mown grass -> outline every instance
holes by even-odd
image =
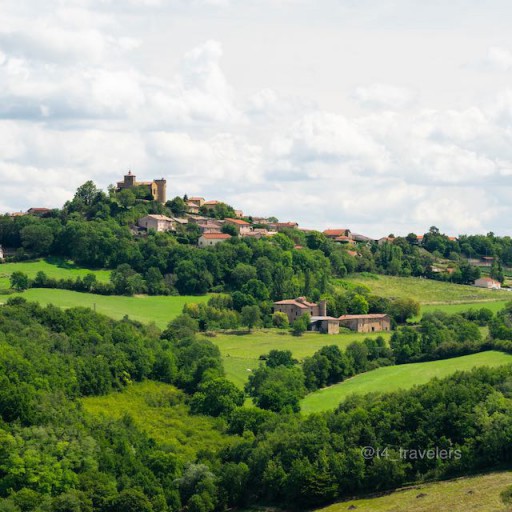
[[[396,490],[379,497],[359,499],[341,502],[318,510],[315,512],[340,512],[348,510],[354,510],[368,512],[438,512],[442,511],[459,512],[475,511],[490,512],[503,512],[512,510],[510,505],[505,505],[499,495],[512,484],[512,471],[505,472],[496,472],[484,475],[460,478],[454,480],[424,484]]]
[[[118,419],[127,414],[131,416],[137,426],[155,440],[189,459],[193,459],[196,453],[201,450],[217,450],[230,442],[230,438],[222,433],[219,420],[205,416],[189,415],[189,407],[185,403],[185,394],[173,386],[152,381],[147,381],[131,385],[121,392],[98,397],[88,397],[81,400],[86,412],[92,415]]]
[[[438,361],[382,367],[372,371],[357,375],[345,381],[317,391],[306,396],[301,403],[301,410],[305,413],[319,412],[336,408],[338,404],[351,394],[364,394],[374,392],[390,392],[400,389],[407,389],[417,385],[424,384],[434,378],[443,378],[457,371],[469,370],[478,366],[484,366],[495,367],[512,363],[512,355],[496,351],[487,351],[480,353],[448,359]]]
[[[444,304],[430,304],[422,305],[421,308],[420,315],[410,320],[414,322],[420,320],[425,313],[436,311],[442,311],[448,314],[454,314],[470,310],[471,309],[476,309],[485,308],[490,310],[494,313],[496,313],[504,308],[507,303],[512,299],[512,294],[511,292],[509,301],[504,300],[500,301],[477,303]]]
[[[89,273],[95,274],[98,281],[103,282],[108,282],[110,277],[110,271],[106,270],[92,270],[83,268],[76,265],[73,262],[56,258],[48,258],[48,259],[26,262],[10,263],[0,264],[0,289],[8,289],[10,286],[10,277],[13,272],[18,271],[23,272],[33,279],[39,271],[43,271],[48,277],[58,279],[75,279],[78,277],[83,277]]]
[[[419,278],[409,277],[400,277],[371,274],[355,274],[337,281],[339,286],[343,282],[363,285],[369,288],[373,294],[390,298],[413,298],[422,304],[449,304],[512,300],[512,293],[502,290],[488,290],[466,285],[462,285]]]
[[[242,387],[247,380],[252,370],[259,366],[259,356],[267,353],[274,349],[283,350],[290,350],[295,358],[301,361],[306,357],[312,355],[323,346],[330,345],[336,345],[343,349],[354,341],[361,341],[368,336],[374,338],[381,334],[388,341],[391,333],[377,333],[373,334],[355,333],[344,333],[337,335],[328,335],[312,332],[306,332],[302,337],[292,336],[289,332],[275,329],[255,330],[251,333],[231,334],[218,334],[214,337],[206,338],[218,346],[221,352],[227,377],[231,379],[234,383]]]
[[[22,293],[10,295],[23,297],[30,301],[35,301],[43,305],[52,304],[61,308],[80,307],[88,307],[117,320],[122,319],[126,314],[131,319],[146,323],[154,322],[161,329],[165,328],[169,321],[181,314],[184,304],[194,302],[198,303],[207,301],[209,296],[136,296],[132,297],[118,296],[108,296],[55,289],[30,289]],[[5,301],[7,297],[0,297],[0,301]]]

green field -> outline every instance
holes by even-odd
[[[442,311],[449,314],[454,314],[473,309],[485,308],[489,309],[494,313],[496,313],[505,307],[505,305],[510,301],[502,300],[503,301],[498,301],[479,303],[445,304],[441,305],[427,304],[421,306],[421,314],[438,310]],[[415,318],[411,320],[418,321],[421,317]],[[512,300],[512,292],[510,295],[510,300]]]
[[[18,271],[23,272],[33,279],[39,271],[43,271],[48,277],[58,279],[76,279],[78,276],[83,278],[86,274],[91,273],[95,274],[98,281],[103,282],[108,282],[110,277],[110,271],[104,270],[91,270],[76,266],[73,262],[62,260],[55,258],[49,258],[47,259],[28,262],[10,263],[0,264],[0,289],[8,289],[10,286],[10,276],[13,272]]]
[[[512,507],[505,505],[500,496],[503,491],[512,485],[512,472],[506,471],[471,477],[466,477],[448,481],[423,484],[397,490],[378,497],[345,501],[318,510],[315,512],[340,512],[350,510],[369,512],[439,512],[443,511],[458,512],[476,511],[489,512],[503,512],[510,511]]]
[[[343,349],[354,341],[361,341],[367,337],[376,337],[380,335],[388,341],[390,337],[390,333],[365,334],[361,333],[345,333],[337,335],[328,335],[312,332],[307,332],[301,337],[292,336],[289,332],[275,329],[253,331],[252,333],[236,334],[218,334],[214,337],[207,338],[218,346],[222,355],[227,377],[241,387],[245,384],[251,371],[259,366],[259,356],[268,353],[271,349],[290,350],[295,358],[301,361],[306,357],[312,355],[323,346],[330,345],[336,345]]]
[[[488,290],[466,285],[461,285],[419,278],[387,276],[373,274],[367,275],[360,275],[354,274],[340,281],[367,286],[373,294],[390,298],[413,298],[422,304],[449,304],[512,300],[512,293],[502,290]]]
[[[205,416],[190,415],[188,406],[184,402],[184,393],[173,386],[152,381],[146,381],[131,385],[121,392],[98,397],[90,397],[82,399],[82,403],[86,412],[92,415],[103,415],[107,417],[117,419],[127,414],[131,416],[137,426],[158,442],[169,447],[178,453],[192,459],[199,450],[211,449],[216,450],[230,442],[229,438],[221,433],[221,427],[216,419]]]
[[[78,307],[88,307],[115,319],[122,319],[126,314],[130,319],[148,323],[153,322],[160,328],[165,328],[169,321],[181,313],[184,304],[194,302],[198,303],[207,301],[210,296],[136,296],[132,297],[120,296],[107,296],[55,289],[30,289],[22,293],[9,296],[21,296],[30,301],[36,301],[43,305],[52,304],[61,308]],[[0,301],[5,301],[6,297],[0,297]]]
[[[318,412],[336,408],[338,404],[351,394],[364,394],[374,392],[390,392],[400,389],[406,389],[418,385],[424,384],[434,378],[443,378],[457,371],[469,370],[477,366],[486,366],[493,367],[512,363],[512,355],[496,351],[488,351],[480,353],[438,361],[382,367],[375,370],[357,375],[343,382],[317,391],[306,396],[301,403],[301,408],[304,413]]]

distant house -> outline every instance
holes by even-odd
[[[163,215],[151,214],[138,219],[138,226],[144,228],[148,230],[152,229],[158,232],[176,231],[176,220]]]
[[[220,233],[204,233],[199,237],[198,242],[198,247],[202,248],[216,245],[227,240],[231,238],[230,234]]]
[[[327,316],[312,316],[308,330],[313,331],[319,332],[325,334],[339,334],[339,329],[340,323],[338,319],[333,317]]]
[[[356,242],[363,243],[367,243],[372,242],[372,239],[369,237],[361,234],[355,233],[351,233],[351,238]]]
[[[297,229],[298,227],[299,226],[297,222],[277,222],[273,223],[268,223],[269,228],[274,230],[278,232],[282,231],[285,229]]]
[[[299,317],[308,312],[313,317],[326,317],[326,301],[319,301],[319,303],[312,303],[307,301],[305,297],[299,297],[295,299],[289,299],[278,301],[273,303],[273,308],[274,312],[283,312],[288,316],[288,320],[292,322]]]
[[[343,228],[340,228],[336,229],[328,229],[323,231],[323,233],[326,237],[331,239],[335,239],[339,237],[347,237],[351,239],[352,239],[351,232],[349,229]]]
[[[222,204],[220,201],[216,200],[208,200],[210,201],[205,201],[202,206],[208,210],[214,209],[216,206]]]
[[[391,331],[391,324],[390,317],[386,314],[367,314],[363,315],[341,315],[338,320],[341,326],[346,327],[356,332],[368,333],[370,332]]]
[[[205,219],[207,220],[203,220],[196,222],[199,227],[201,233],[220,233],[223,223],[220,221],[212,219]]]
[[[235,227],[239,235],[243,236],[248,233],[252,231],[252,228],[251,224],[243,220],[239,219],[230,218],[226,218],[225,220],[224,218],[225,224],[236,226]]]
[[[377,240],[378,245],[382,245],[388,243],[393,243],[395,239],[395,237],[390,236],[388,237],[383,237]]]
[[[205,199],[202,197],[190,197],[189,199],[188,197],[187,203],[200,207],[205,203]]]
[[[48,208],[29,208],[31,209],[27,210],[27,214],[32,215],[38,216],[42,216],[52,211]]]
[[[482,277],[476,280],[475,279],[474,285],[477,287],[489,289],[501,289],[501,284],[500,282],[489,277]]]
[[[237,218],[241,218],[244,217],[243,212],[242,210],[234,210],[235,214],[235,215]]]

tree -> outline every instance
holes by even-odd
[[[10,287],[18,291],[23,291],[29,288],[29,280],[28,275],[20,271],[16,271],[11,274],[10,281]]]
[[[244,393],[235,386],[232,382],[225,378],[215,378],[217,379],[208,380],[201,384],[198,391],[193,396],[191,402],[191,411],[196,414],[203,414],[213,416],[228,416],[234,409],[243,405],[244,399]]]
[[[222,226],[221,231],[223,233],[228,234],[234,237],[237,236],[238,236],[238,232],[236,228],[233,224],[227,224],[227,223]]]
[[[282,366],[291,367],[298,363],[292,356],[292,352],[288,350],[282,350],[272,349],[265,357],[266,365],[271,368]]]
[[[22,229],[20,233],[22,244],[24,248],[32,253],[36,256],[45,256],[49,254],[50,248],[54,241],[53,229],[48,225],[40,223],[36,223],[27,226]]]
[[[128,488],[121,491],[117,497],[112,501],[112,510],[127,512],[153,512],[153,508],[148,498],[140,491],[136,489],[132,489]]]
[[[292,329],[292,334],[296,336],[302,336],[304,332],[306,332],[309,326],[310,322],[310,318],[311,318],[309,313],[305,313],[293,321],[291,325]]]
[[[289,322],[288,317],[285,313],[278,311],[276,311],[272,316],[272,323],[274,327],[281,329],[287,329],[289,326]]]
[[[247,305],[242,308],[241,313],[241,321],[242,325],[247,326],[250,332],[254,327],[261,325],[261,313],[260,308],[256,305]]]
[[[263,409],[267,409],[275,412],[279,412],[285,410],[296,412],[300,412],[300,401],[305,395],[304,375],[300,367],[295,366],[291,368],[284,366],[279,366],[275,368],[270,368],[266,366],[260,366],[253,374],[249,376],[249,381],[246,386],[246,391],[253,397],[255,404]]]

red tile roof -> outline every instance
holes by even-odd
[[[205,233],[200,236],[206,239],[227,239],[231,238],[231,235],[224,233]]]
[[[341,229],[328,229],[323,231],[323,233],[324,235],[330,237],[328,236],[336,237],[340,236],[344,236],[349,230],[345,228]]]
[[[386,314],[366,314],[364,315],[343,315],[338,318],[340,320],[371,319],[382,319],[388,317],[388,315]]]
[[[238,225],[248,226],[251,224],[241,219],[226,218],[225,220]]]

